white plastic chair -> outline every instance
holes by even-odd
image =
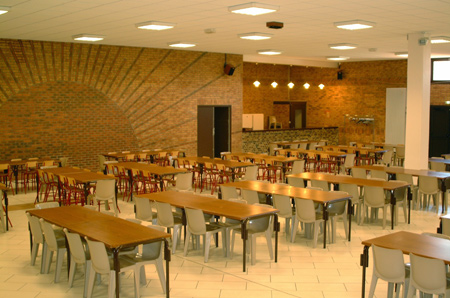
[[[358,224],[362,224],[360,223],[361,217],[361,212],[362,198],[359,193],[358,186],[354,184],[340,184],[339,186],[339,190],[347,193],[351,196],[352,196],[351,202],[355,211],[355,219]]]
[[[297,160],[292,163],[292,168],[291,170],[286,172],[286,175],[291,174],[299,174],[304,172],[305,168],[305,160]]]
[[[39,219],[39,218],[32,216],[26,211],[26,215],[28,219],[29,225],[31,232],[32,239],[33,245],[32,243],[31,260],[31,265],[34,267],[37,256],[39,249],[40,244],[42,244],[42,248],[41,267],[40,273],[43,274],[45,270],[45,259],[47,246],[46,245],[44,236]]]
[[[268,248],[269,254],[271,261],[274,257],[273,255],[272,238],[271,240],[272,232],[272,225],[271,227],[272,219],[271,221],[272,216],[268,215],[260,218],[252,219],[247,222],[247,231],[248,237],[247,241],[248,245],[246,246],[250,249],[251,259],[251,263],[253,266],[256,262],[256,237],[262,234],[265,236]],[[233,256],[235,237],[235,233],[241,233],[242,230],[239,228],[233,230],[232,234],[231,245],[231,259]],[[268,207],[272,208],[272,206],[264,204],[255,204],[253,205]]]
[[[241,191],[242,197],[247,203],[248,204],[252,204],[259,203],[259,196],[257,191],[252,190],[242,189]]]
[[[436,171],[445,172],[446,170],[446,164],[444,163],[433,161],[428,162],[430,163],[430,168],[432,171]]]
[[[44,234],[46,247],[45,263],[46,261],[44,273],[48,273],[51,265],[53,254],[55,252],[57,253],[56,260],[55,276],[54,281],[55,283],[59,282],[62,266],[64,255],[66,252],[66,245],[64,237],[57,237],[55,233],[54,229],[52,225],[41,218],[40,221],[42,230]]]
[[[385,171],[379,170],[371,170],[371,178],[375,178],[380,179],[387,181],[388,179],[388,175]]]
[[[401,181],[407,182],[410,186],[412,194],[412,203],[415,207],[417,211],[419,209],[418,194],[418,185],[416,184],[414,184],[413,178],[411,174],[396,174],[396,180]],[[412,205],[411,208],[413,207]]]
[[[192,187],[193,175],[192,171],[187,173],[181,174],[176,175],[175,186],[175,190],[181,192],[192,192],[194,191]]]
[[[167,232],[170,233],[171,229],[173,229],[172,246],[172,254],[174,254],[176,250],[178,241],[181,236],[181,232],[182,222],[180,218],[174,216],[172,212],[172,207],[169,203],[156,202],[157,216],[157,224],[167,228]],[[202,215],[202,220],[204,220],[203,217]]]
[[[397,293],[397,297],[399,297],[400,288],[403,284],[403,297],[407,297],[410,271],[408,267],[404,264],[403,254],[401,250],[384,248],[372,245],[373,259],[373,271],[369,294],[368,298],[373,298],[378,279],[381,279],[388,282],[388,293],[385,297],[392,297],[393,286],[396,284]]]
[[[288,177],[288,184],[295,187],[305,188],[305,184],[303,179],[302,178],[292,177]]]
[[[94,205],[98,205],[99,210],[100,212],[100,205],[102,201],[105,205],[105,209],[109,211],[109,202],[111,202],[113,206],[113,210],[117,217],[118,215],[117,203],[116,199],[115,190],[115,185],[116,181],[112,179],[107,179],[109,180],[101,180],[97,181],[95,193],[93,197]]]
[[[431,294],[441,295],[444,297],[450,297],[450,285],[447,281],[445,263],[441,260],[427,258],[418,256],[414,254],[410,254],[411,269],[408,293],[407,297],[412,298],[418,290],[424,293]]]
[[[438,213],[440,200],[439,199],[441,193],[439,187],[437,177],[419,176],[418,183],[418,194],[419,202],[423,199],[422,205],[426,208],[428,208],[429,202],[429,198],[431,195],[434,199],[434,203],[436,208],[436,213]]]
[[[228,200],[232,198],[239,198],[239,194],[237,193],[237,189],[234,187],[232,187],[220,185],[220,188],[223,201],[224,200]]]
[[[357,178],[367,179],[367,173],[366,169],[358,168],[352,168],[351,173],[352,177]]]
[[[255,181],[257,180],[258,170],[258,166],[249,166],[248,168],[247,166],[244,174],[241,179],[238,180],[245,181]]]
[[[115,297],[116,280],[115,275],[114,264],[113,260],[109,258],[105,247],[104,243],[91,240],[85,237],[88,245],[91,256],[91,269],[89,275],[87,296],[88,298],[92,297],[93,290],[94,286],[94,281],[97,274],[105,275],[104,274],[109,275],[108,297],[111,298]],[[120,271],[134,270],[135,274],[135,285],[139,283],[139,279],[136,273],[136,269],[135,262],[130,258],[126,256],[119,256],[119,261]],[[140,297],[139,291],[139,287],[135,287],[135,297]]]
[[[284,195],[280,195],[274,194],[273,197],[273,202],[274,208],[275,208],[281,211],[278,213],[278,217],[283,218],[285,218],[285,229],[286,237],[288,238],[290,234],[291,226],[294,222],[295,218],[295,214],[293,211],[290,197]]]
[[[51,208],[60,207],[58,202],[42,202],[44,203],[39,203],[35,205],[35,208],[38,209],[44,209]]]
[[[391,150],[389,150],[383,154],[382,159],[378,161],[378,164],[380,164],[388,166],[392,165],[393,153],[393,151]]]
[[[350,174],[351,167],[352,168],[355,164],[355,162],[356,154],[352,153],[348,153],[350,154],[346,154],[345,160],[343,165],[341,165],[341,168],[342,172],[346,174]]]
[[[361,221],[364,222],[365,212],[368,207],[372,208],[383,208],[383,225],[382,223],[383,229],[386,227],[387,210],[390,205],[390,201],[386,200],[384,189],[381,187],[364,186],[364,195],[362,215]]]
[[[184,256],[187,256],[189,243],[192,235],[193,236],[199,235],[203,236],[204,263],[208,263],[209,252],[211,241],[211,235],[218,233],[222,233],[222,246],[225,258],[227,254],[226,232],[226,228],[222,226],[218,225],[206,224],[204,220],[203,210],[185,208],[186,216],[187,220],[186,235],[186,239],[184,249]]]
[[[334,243],[336,238],[336,225],[337,219],[338,217],[342,218],[344,229],[346,239],[348,239],[348,235],[347,208],[348,201],[346,199],[345,201],[341,201],[332,203],[329,204],[327,210],[329,215],[331,226],[331,242]],[[334,191],[334,193],[341,193],[344,195],[348,196],[349,194],[343,191]]]
[[[311,187],[320,188],[321,190],[328,191],[330,190],[330,187],[327,181],[321,180],[311,180]]]
[[[149,221],[156,225],[157,222],[157,215],[153,213],[151,203],[149,199],[136,196],[134,197],[136,209],[135,218],[144,221]]]
[[[310,200],[295,198],[296,214],[292,230],[291,231],[291,242],[294,243],[296,234],[298,229],[299,222],[306,224],[312,224],[314,228],[313,237],[313,248],[317,247],[317,242],[319,231],[319,225],[324,222],[322,213],[316,213],[316,210],[314,206],[314,201]],[[305,226],[305,229],[309,228]]]
[[[77,265],[83,265],[84,267],[85,282],[83,298],[87,296],[88,283],[89,279],[89,275],[91,267],[90,253],[86,251],[80,237],[78,234],[69,232],[65,227],[63,230],[66,236],[69,245],[71,256],[70,260],[69,279],[69,287],[72,288],[76,269]]]

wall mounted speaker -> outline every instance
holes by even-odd
[[[337,78],[338,80],[342,80],[343,79],[343,75],[342,71],[338,71],[337,74]]]
[[[224,73],[227,75],[232,76],[234,72],[235,68],[236,67],[234,67],[230,64],[225,64],[224,67]]]

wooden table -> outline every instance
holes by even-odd
[[[347,152],[350,151],[352,152],[355,151],[357,156],[360,156],[360,151],[366,151],[369,153],[373,153],[375,158],[375,163],[377,162],[379,158],[379,154],[381,154],[387,152],[388,150],[377,148],[364,147],[344,146],[340,146],[334,145],[332,146],[319,146],[316,148],[321,148],[326,147]]]
[[[396,167],[376,166],[372,166],[366,165],[364,166],[356,166],[353,168],[358,168],[365,169],[370,171],[373,170],[377,170],[384,171],[390,175],[401,174],[409,174],[416,177],[421,176],[434,177],[441,181],[441,190],[444,194],[446,191],[445,179],[450,178],[450,173],[445,172],[441,172],[426,170],[422,170],[406,169],[402,167]],[[442,200],[442,209],[444,213],[445,207],[444,200]]]
[[[408,224],[410,224],[410,213],[411,207],[412,194],[410,190],[410,185],[402,182],[396,181],[384,181],[369,179],[355,178],[346,176],[326,174],[315,173],[307,172],[309,173],[304,173],[289,175],[287,176],[290,177],[301,178],[305,180],[317,180],[326,181],[335,185],[338,185],[342,183],[349,184],[355,184],[361,187],[368,186],[377,187],[381,187],[385,190],[389,191],[391,195],[390,197],[391,207],[391,229],[394,230],[394,211],[396,203],[396,199],[394,195],[395,190],[404,187],[408,187]]]
[[[283,146],[281,147],[288,146],[294,144],[301,144],[305,143],[309,145],[315,143],[317,144],[318,143],[322,141],[318,140],[300,140],[298,141],[287,141],[275,142],[271,142],[271,144],[276,144],[278,146]]]
[[[59,180],[59,176],[62,175],[72,174],[77,173],[82,173],[86,171],[77,168],[69,167],[58,167],[56,168],[42,169],[42,171],[53,174],[53,175],[58,177],[58,193],[60,200],[61,198],[61,184]],[[40,186],[39,176],[37,173],[36,178],[37,191],[36,198],[36,202],[39,202],[39,196],[40,190],[39,186]]]
[[[340,193],[324,191],[295,187],[288,185],[283,185],[267,183],[259,181],[238,181],[240,182],[235,182],[223,184],[223,186],[227,186],[256,191],[260,193],[284,195],[295,198],[311,200],[322,205],[323,205],[324,233],[324,237],[323,248],[326,248],[326,229],[328,217],[328,213],[327,209],[329,204],[346,200],[349,202],[348,206],[349,226],[348,241],[351,241],[351,219],[352,211],[351,196],[346,196]]]
[[[403,231],[398,232],[367,240],[361,241],[364,246],[363,254],[361,254],[361,266],[363,267],[362,280],[362,297],[365,297],[365,291],[366,269],[369,264],[369,255],[368,251],[370,246],[375,245],[383,248],[392,249],[400,249],[404,254],[408,254],[412,253],[419,256],[436,259],[443,260],[445,264],[450,264],[450,240]]]
[[[429,158],[429,162],[431,162],[442,163],[446,165],[446,170],[448,170],[450,163],[450,159],[443,159]]]
[[[116,152],[118,153],[103,153],[102,155],[109,159],[119,160],[123,160],[124,159],[129,155],[133,154],[135,157],[140,155],[141,154],[145,154],[150,157],[150,162],[153,163],[154,159],[154,157],[158,155],[162,152],[172,154],[172,152],[177,151],[182,152],[184,155],[184,150],[174,150],[170,149],[172,150],[162,150],[142,151],[131,151],[128,153]]]
[[[139,195],[139,196],[153,201],[167,203],[175,207],[184,208],[200,209],[205,213],[218,216],[223,216],[227,218],[238,220],[241,222],[241,236],[243,240],[243,272],[246,272],[246,242],[248,235],[246,227],[249,220],[269,215],[274,215],[275,245],[275,262],[277,262],[278,248],[278,238],[279,224],[277,214],[280,210],[261,206],[252,205],[222,200],[213,199],[194,194],[182,192],[170,191],[165,191]],[[183,211],[183,224],[186,225],[185,213]]]
[[[3,193],[5,201],[5,208],[6,226],[6,231],[10,230],[9,229],[9,224],[8,207],[9,203],[7,195],[7,191],[10,189],[4,184],[0,183],[0,189]],[[0,212],[4,212],[3,211],[1,207],[2,204],[0,203]],[[1,202],[1,198],[0,197],[0,202]]]
[[[118,218],[85,208],[75,205],[62,207],[36,210],[29,210],[30,214],[39,218],[42,218],[48,222],[67,229],[72,232],[76,233],[83,237],[87,237],[96,241],[102,242],[113,251],[114,259],[114,265],[116,277],[116,297],[119,297],[120,287],[120,281],[119,276],[120,272],[119,259],[119,253],[122,248],[133,247],[138,245],[161,241],[164,241],[164,258],[166,261],[166,297],[169,297],[169,270],[170,252],[167,239],[171,237],[169,234]],[[68,256],[70,252],[68,245]]]
[[[198,157],[182,157],[177,159],[180,162],[184,162],[182,161],[187,160],[191,163],[191,162],[194,162],[200,165],[200,175],[204,174],[203,173],[203,170],[205,163],[210,163],[214,165],[222,165],[232,170],[232,178],[233,182],[235,179],[235,172],[234,170],[250,166],[253,166],[254,164],[250,162],[243,162],[232,160],[227,160],[217,159]]]

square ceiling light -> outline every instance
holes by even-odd
[[[106,37],[101,35],[87,34],[77,34],[79,35],[75,35],[72,37],[74,40],[81,41],[87,41],[94,42],[103,40]]]
[[[402,57],[407,58],[408,56],[408,52],[395,52],[395,55],[399,57]]]
[[[229,11],[234,13],[248,15],[255,16],[270,13],[275,12],[279,10],[279,6],[260,3],[254,2],[249,2],[251,3],[247,3],[228,7]]]
[[[341,50],[345,50],[354,49],[358,46],[356,44],[344,43],[340,43],[336,44],[329,44],[329,47],[333,49]]]
[[[11,8],[7,6],[0,6],[0,15],[7,13]]]
[[[334,24],[337,28],[349,30],[356,30],[373,28],[376,24],[377,23],[361,20],[350,20],[352,21],[335,22]]]
[[[167,44],[171,47],[182,48],[186,48],[195,47],[196,45],[195,43],[189,42],[171,42]]]
[[[350,57],[340,56],[330,56],[326,57],[327,60],[334,61],[342,61],[350,59],[348,58]]]
[[[238,34],[238,37],[242,39],[251,40],[264,40],[272,38],[273,34],[262,33],[256,32],[250,32],[252,33],[248,33]]]
[[[282,51],[278,50],[269,49],[265,50],[258,50],[258,54],[267,55],[278,55],[282,53]]]
[[[159,31],[164,30],[171,29],[175,27],[177,25],[173,23],[162,22],[154,21],[148,21],[150,22],[146,22],[135,24],[136,27],[140,29],[153,30]]]
[[[449,43],[450,41],[450,37],[446,36],[434,36],[436,37],[431,37],[431,43],[434,44],[445,43]]]

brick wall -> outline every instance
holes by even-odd
[[[23,158],[39,156],[68,156],[71,164],[93,169],[97,169],[97,155],[102,152],[150,148],[184,148],[188,155],[197,155],[197,105],[232,105],[232,150],[240,152],[242,144],[242,55],[228,55],[227,62],[237,67],[232,77],[223,74],[224,54],[174,50],[82,44],[0,39],[0,159]]]
[[[338,81],[337,76],[338,69],[264,64],[244,63],[244,100],[243,105],[244,113],[264,113],[266,128],[268,115],[279,115],[279,109],[275,108],[274,101],[305,101],[307,105],[307,127],[336,126],[340,128],[340,144],[353,140],[360,142],[384,141],[385,131],[385,108],[386,88],[406,88],[407,74],[407,60],[402,60],[390,61],[356,62],[342,63],[340,69],[343,73],[343,79]],[[446,100],[450,100],[450,84],[431,84],[431,104],[442,105]],[[363,116],[368,115],[375,117],[374,126],[354,123],[344,119],[346,114]],[[260,88],[255,88],[252,84],[257,78],[261,83]],[[291,80],[296,86],[291,90],[286,86]],[[274,80],[279,84],[276,89],[269,86]],[[302,85],[307,82],[311,85],[307,91]],[[326,85],[322,91],[318,87],[320,83]]]

